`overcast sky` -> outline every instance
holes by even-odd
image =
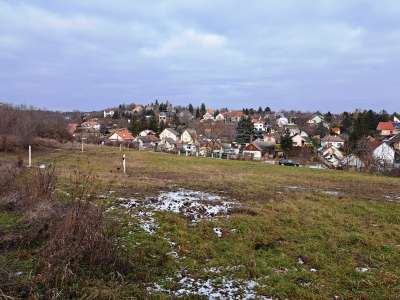
[[[366,108],[400,111],[400,0],[394,0],[254,0],[250,1],[206,0],[59,0],[0,0],[0,101],[63,110],[79,109],[84,110],[99,109],[123,103],[150,102],[155,99],[169,100],[175,104],[204,103],[212,107],[270,106],[274,109],[289,109],[339,111]]]

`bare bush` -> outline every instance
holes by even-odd
[[[117,246],[115,236],[110,228],[106,226],[104,215],[104,208],[94,202],[96,198],[94,191],[96,187],[93,176],[75,172],[71,179],[73,184],[70,196],[72,202],[69,207],[65,216],[41,253],[40,260],[40,274],[38,277],[39,282],[49,289],[66,292],[65,288],[85,271],[89,271],[91,275],[102,274],[102,275],[114,272],[118,272],[123,273],[128,264],[122,262],[119,255],[120,251]]]

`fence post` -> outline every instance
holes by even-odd
[[[122,160],[123,166],[123,173],[126,174],[126,156],[124,153],[123,156]]]
[[[32,160],[31,149],[31,145],[29,145],[28,150],[28,167],[30,168],[32,165]]]

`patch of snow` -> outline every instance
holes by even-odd
[[[298,264],[303,265],[304,263],[303,259],[300,257],[298,259]]]
[[[307,188],[300,186],[285,186],[285,188],[292,190],[304,190]]]
[[[202,192],[181,189],[174,192],[163,192],[156,198],[149,198],[146,200],[151,202],[145,206],[156,211],[168,211],[182,214],[192,220],[192,222],[196,222],[202,219],[207,219],[215,217],[219,215],[227,214],[231,209],[237,206],[237,203],[223,200],[220,196]]]
[[[332,196],[339,196],[340,194],[340,192],[336,191],[323,191],[324,194]]]
[[[312,268],[311,267],[310,272],[315,272],[313,273],[317,272],[317,269]]]
[[[221,228],[213,228],[214,233],[220,238],[222,237],[222,232]]]
[[[365,267],[357,267],[356,270],[357,272],[364,273],[369,271],[369,268]]]
[[[153,234],[157,227],[153,212],[157,211],[164,212],[164,211],[178,213],[183,215],[195,223],[203,219],[210,219],[222,215],[226,215],[234,208],[239,206],[237,202],[227,201],[219,196],[204,192],[179,189],[178,191],[172,192],[162,192],[156,197],[148,197],[143,200],[139,200],[131,198],[120,197],[116,199],[120,207],[128,209],[131,216],[136,216],[139,220],[143,229],[147,232]],[[214,231],[218,236],[222,235],[222,231],[217,233],[214,229]],[[114,207],[110,207],[108,210],[114,209]]]
[[[195,279],[188,276],[186,276],[178,281],[178,290],[170,290],[162,288],[159,284],[155,284],[147,289],[149,292],[156,293],[166,293],[174,297],[178,297],[194,295],[204,296],[211,300],[222,299],[247,299],[245,300],[255,299],[272,300],[272,298],[257,295],[255,290],[258,286],[257,282],[253,280],[246,281],[242,280],[236,280],[224,277],[215,280],[211,279],[203,280],[205,279]]]

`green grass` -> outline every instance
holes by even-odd
[[[93,147],[86,152],[64,150],[44,153],[34,153],[35,162],[54,162],[61,177],[60,188],[67,189],[71,172],[77,168],[85,172],[93,172],[102,186],[117,192],[105,202],[111,206],[116,196],[127,196],[141,198],[163,191],[184,188],[213,192],[240,202],[256,214],[239,213],[209,221],[203,221],[194,226],[180,215],[169,213],[156,213],[160,227],[155,235],[150,236],[139,228],[136,220],[119,209],[108,215],[123,225],[119,234],[121,242],[137,266],[117,289],[110,280],[105,287],[102,283],[92,282],[90,287],[104,294],[116,292],[123,297],[141,288],[139,282],[158,282],[169,288],[175,287],[175,283],[165,279],[184,269],[196,278],[219,278],[224,275],[243,280],[253,278],[259,283],[258,294],[284,299],[330,299],[336,296],[346,299],[396,299],[400,293],[400,204],[386,201],[386,195],[400,195],[400,179],[358,173],[273,166],[257,162],[233,161],[178,156],[161,153],[126,151],[128,174],[121,174],[121,154],[118,149]],[[17,224],[15,216],[0,214],[0,227],[2,231],[11,229]],[[176,260],[167,254],[172,250],[165,237],[177,243],[177,250],[182,259]],[[213,267],[225,267],[221,274],[213,274],[205,270]],[[213,232],[215,226],[223,229],[223,238],[218,238]],[[356,267],[368,267],[369,271],[365,273],[356,272]],[[298,256],[306,257],[305,265],[298,264]],[[264,249],[256,250],[255,244],[270,245]],[[340,191],[339,195],[328,195],[325,191]],[[9,155],[2,159],[12,160],[13,156]],[[292,185],[302,189],[289,189]],[[233,271],[228,268],[234,266],[238,267]],[[313,267],[318,272],[310,272]]]

